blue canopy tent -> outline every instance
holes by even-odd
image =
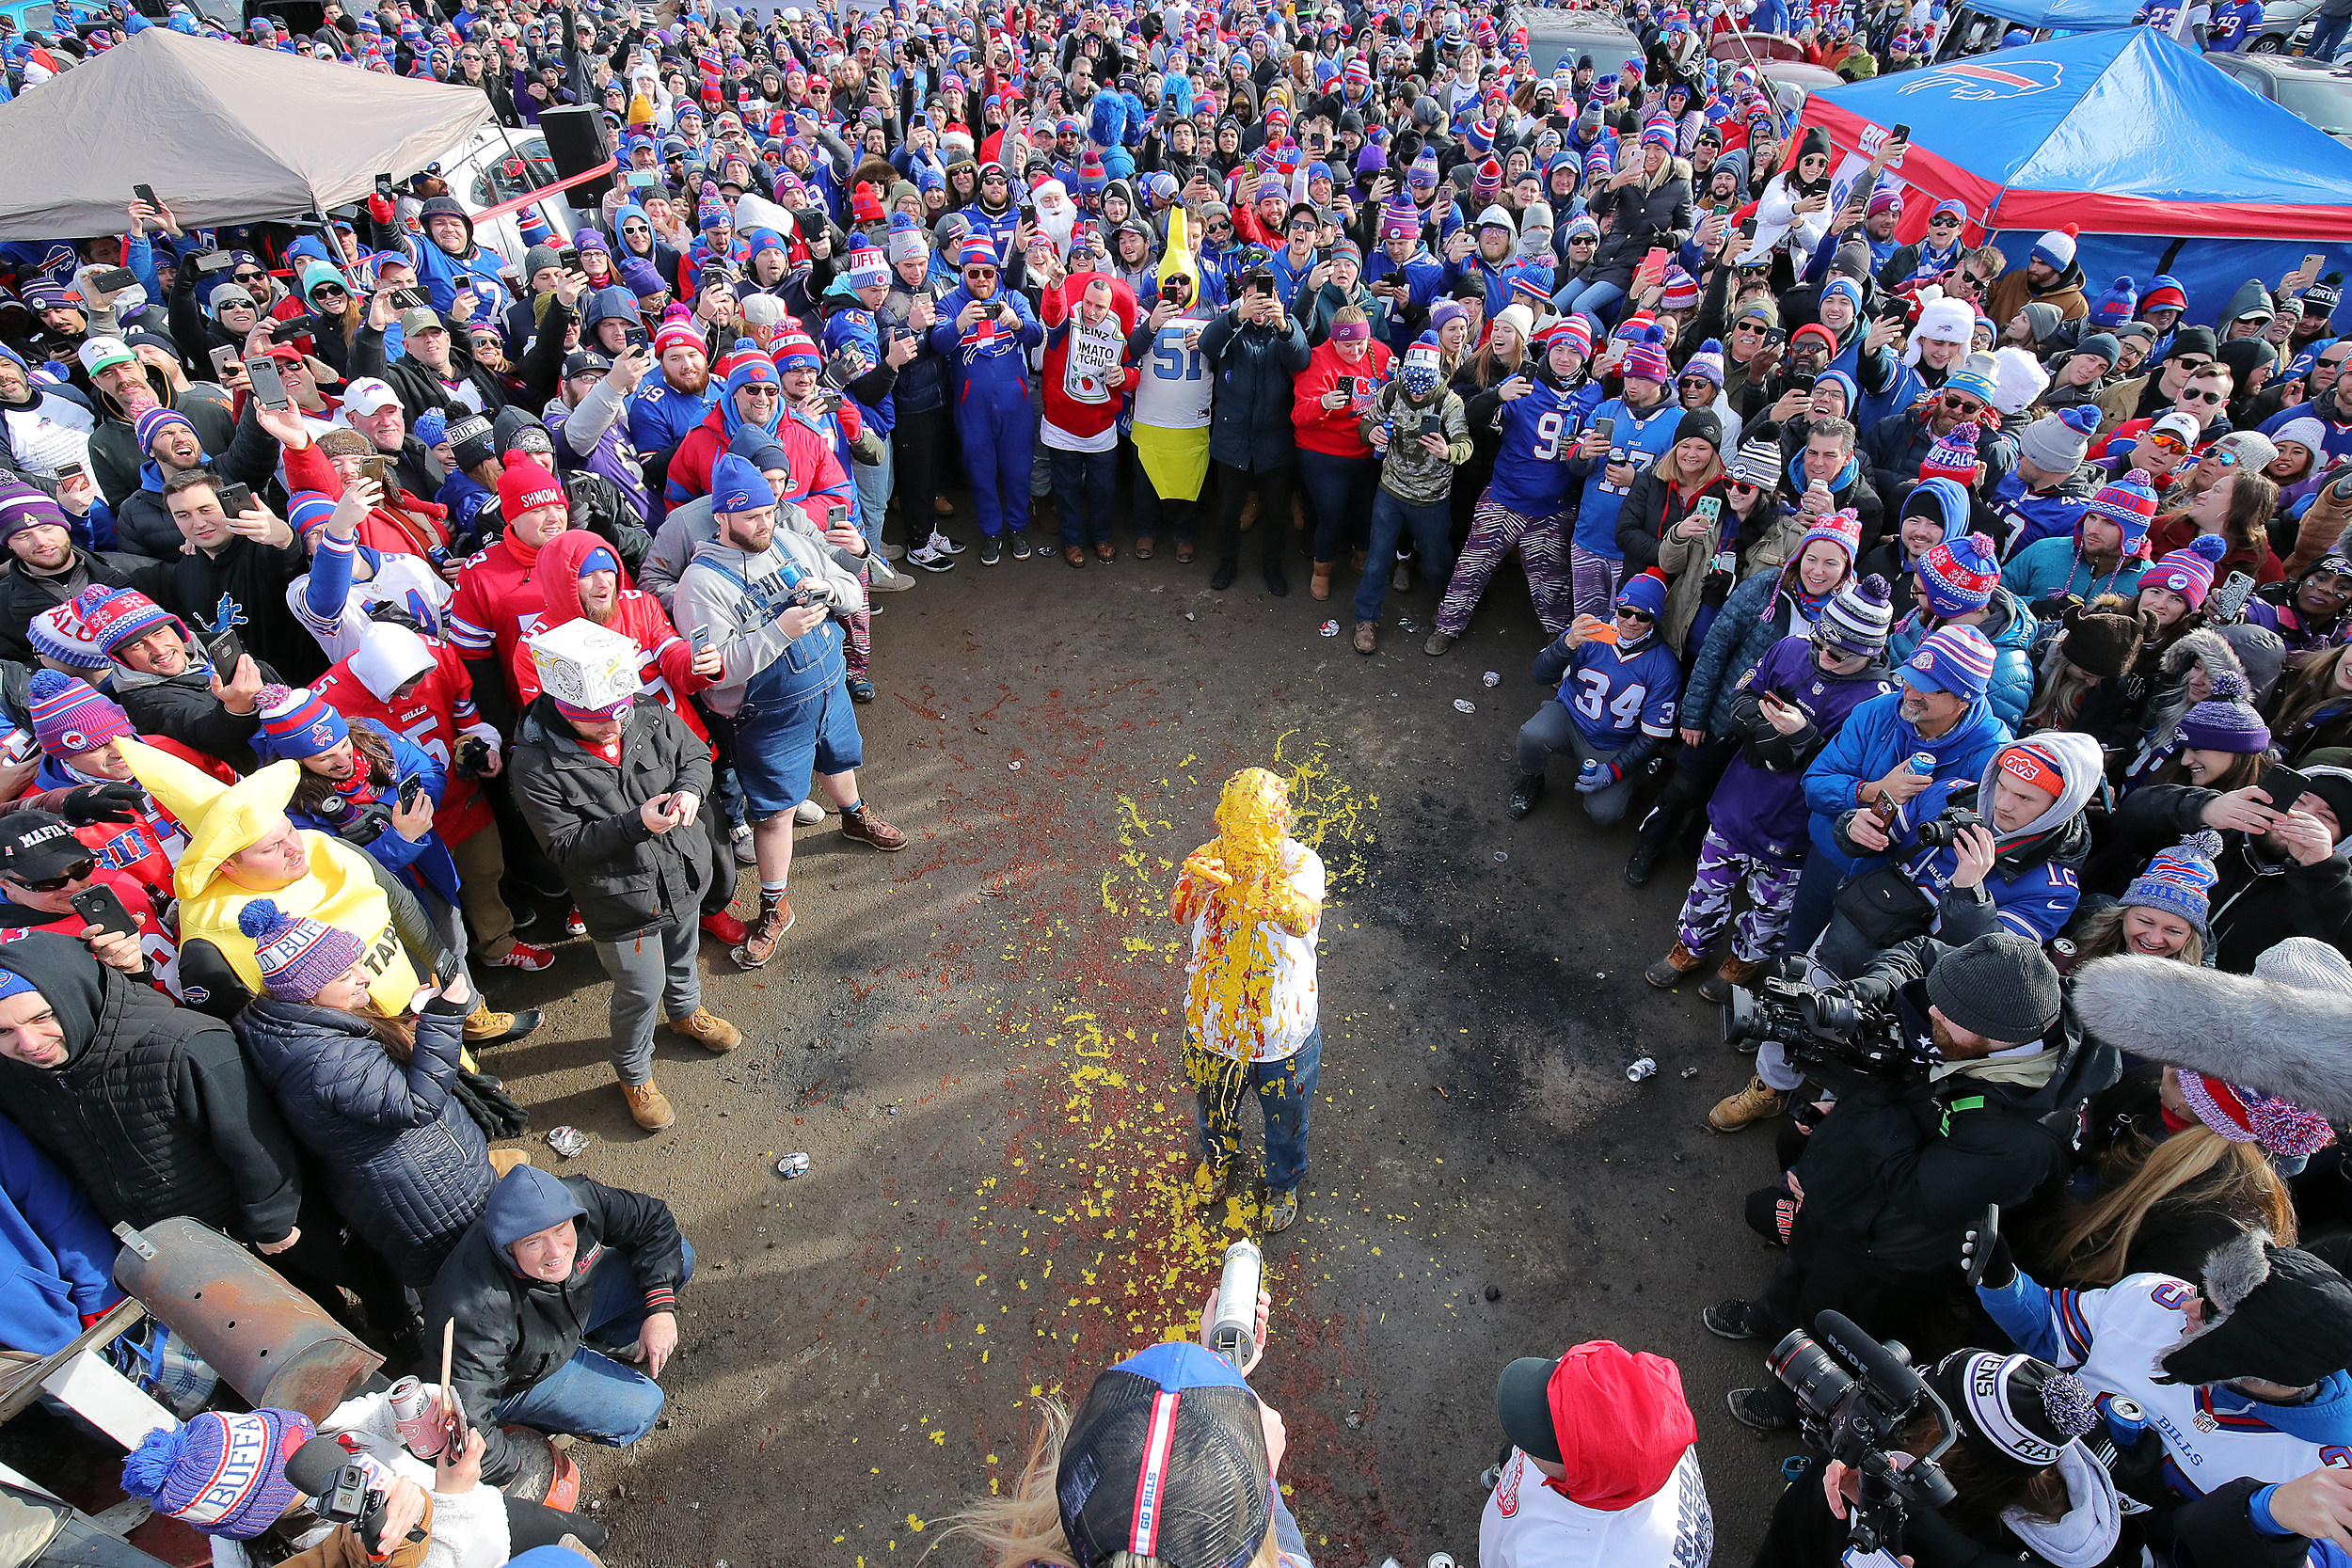
[[[1996,17],[2031,30],[2049,29],[2065,32],[2088,32],[2131,25],[2142,8],[2141,0],[1969,0],[1969,10]]]
[[[2352,150],[2253,92],[2172,39],[2147,27],[2124,27],[1954,60],[1811,94],[1801,123],[1820,126],[1838,148],[1855,151],[1899,123],[1911,126],[1911,146],[1898,177],[1916,194],[1907,201],[1903,237],[1915,238],[1935,201],[1958,198],[1968,209],[1975,232],[1990,234],[2013,260],[2041,233],[2070,225],[2079,231],[2078,256],[2092,293],[2116,276],[2173,275],[2191,297],[2191,319],[2210,319],[2247,277],[2279,278],[2312,251],[2326,253],[2332,267],[2352,272]],[[2096,5],[2100,0],[2038,0],[2058,7]]]

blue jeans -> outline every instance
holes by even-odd
[[[1266,1186],[1273,1192],[1291,1192],[1301,1184],[1307,1170],[1307,1147],[1312,1101],[1318,1083],[1322,1041],[1318,1025],[1302,1047],[1291,1056],[1278,1060],[1239,1064],[1244,1094],[1254,1091],[1263,1111]],[[1237,1064],[1202,1049],[1188,1035],[1184,1047],[1186,1078],[1196,1085],[1195,1122],[1204,1160],[1227,1165],[1242,1158],[1241,1095],[1225,1103],[1216,1088]]]
[[[870,551],[880,546],[886,509],[892,492],[895,476],[894,453],[891,445],[885,440],[881,462],[873,467],[853,461],[848,465],[857,496],[859,529]]]
[[[2348,24],[2352,24],[2352,12],[2343,16],[2320,16],[2317,20],[2313,35],[2306,51],[2306,57],[2315,61],[2332,62],[2344,40]]]
[[[1313,530],[1313,559],[1320,564],[1328,565],[1337,560],[1343,545],[1366,543],[1380,464],[1373,457],[1343,457],[1300,448],[1298,453],[1299,478],[1308,497]]]
[[[628,1446],[651,1431],[665,1401],[662,1388],[642,1371],[583,1344],[561,1369],[498,1403],[492,1418],[552,1434],[569,1434],[609,1446]],[[643,1288],[620,1256],[612,1254],[596,1275],[586,1335],[601,1344],[621,1349],[636,1341],[646,1315]],[[694,1259],[691,1243],[684,1243],[685,1270],[680,1284],[691,1278]]]
[[[1384,487],[1379,489],[1372,512],[1368,562],[1353,603],[1355,620],[1376,622],[1380,617],[1390,581],[1389,564],[1393,561],[1400,537],[1408,528],[1423,572],[1429,580],[1441,586],[1452,578],[1451,509],[1445,500],[1423,506],[1407,505]]]
[[[1050,467],[1062,546],[1069,548],[1110,542],[1113,529],[1113,499],[1118,456],[1115,450],[1091,452],[1049,449]]]
[[[1562,314],[1580,311],[1597,318],[1605,325],[1612,320],[1615,308],[1625,297],[1624,290],[1615,284],[1598,281],[1586,281],[1565,285],[1553,298],[1554,307]]]

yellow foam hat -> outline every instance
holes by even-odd
[[[187,832],[190,843],[175,865],[174,889],[183,900],[199,895],[210,886],[223,862],[251,845],[281,822],[300,777],[300,764],[291,759],[278,761],[229,786],[183,759],[126,736],[120,742],[121,752],[135,777]]]
[[[1182,276],[1193,285],[1195,303],[1199,295],[1199,277],[1197,264],[1189,245],[1186,211],[1181,204],[1170,209],[1165,251],[1157,272],[1157,280],[1163,284],[1172,277]]]

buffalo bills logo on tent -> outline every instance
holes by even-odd
[[[1968,102],[2004,101],[2046,93],[2059,87],[2063,75],[2062,63],[2050,60],[2010,60],[1999,65],[1965,60],[1918,72],[1898,89],[1906,96],[1933,91],[1951,100]]]

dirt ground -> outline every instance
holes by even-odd
[[[698,1249],[663,1427],[627,1454],[577,1449],[620,1564],[878,1565],[922,1557],[960,1503],[1015,1481],[1041,1398],[1078,1399],[1097,1370],[1193,1323],[1224,1244],[1255,1219],[1254,1201],[1200,1212],[1184,1196],[1194,1155],[1178,1060],[1183,954],[1164,899],[1175,863],[1208,836],[1219,782],[1247,763],[1294,774],[1302,829],[1330,870],[1320,973],[1326,1050],[1303,1218],[1267,1246],[1275,1325],[1256,1386],[1286,1417],[1293,1504],[1325,1568],[1476,1556],[1480,1471],[1499,1449],[1491,1382],[1506,1360],[1602,1336],[1677,1359],[1696,1415],[1724,1564],[1748,1560],[1791,1440],[1763,1440],[1730,1422],[1722,1394],[1761,1375],[1761,1350],[1707,1335],[1699,1308],[1762,1284],[1772,1259],[1738,1220],[1740,1198],[1768,1174],[1765,1134],[1724,1140],[1700,1125],[1705,1106],[1745,1076],[1695,992],[1654,993],[1639,974],[1664,947],[1690,864],[1671,859],[1639,894],[1618,879],[1630,833],[1584,824],[1564,773],[1528,821],[1505,817],[1515,729],[1544,697],[1527,670],[1540,638],[1517,570],[1507,567],[1469,637],[1439,660],[1420,652],[1434,594],[1392,595],[1382,654],[1367,659],[1317,627],[1347,608],[1309,599],[1301,562],[1291,596],[1207,592],[1208,562],[1136,561],[1071,572],[1057,556],[960,569],[881,602],[863,789],[914,843],[889,859],[840,840],[835,818],[802,834],[793,889],[799,919],[776,965],[749,976],[708,951],[707,1001],[747,1034],[727,1059],[665,1042],[656,1069],[680,1121],[657,1137],[631,1127],[603,1058],[606,986],[584,942],[498,995],[549,1010],[539,1034],[487,1059],[532,1111],[538,1161],[667,1196]],[[579,1159],[558,1163],[537,1134],[564,1122],[596,1134]],[[812,1170],[787,1183],[773,1164],[799,1149]],[[1648,1053],[1661,1070],[1634,1085],[1624,1068]]]

